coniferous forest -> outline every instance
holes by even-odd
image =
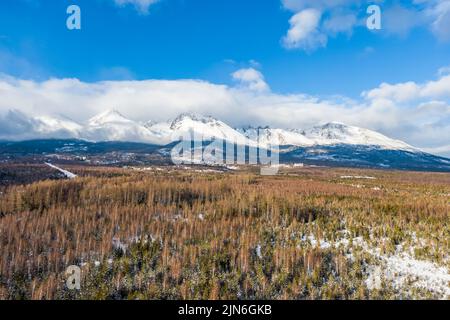
[[[343,169],[307,168],[285,169],[278,176],[264,177],[249,169],[232,172],[187,168],[134,168],[68,167],[79,177],[69,180],[54,175],[44,180],[48,168],[37,166],[34,170],[38,176],[19,183],[5,183],[0,189],[0,299],[416,299],[449,298],[450,209],[450,174]],[[82,269],[81,290],[69,290],[66,285],[66,269],[73,264]],[[7,180],[8,169],[3,166],[3,181]]]

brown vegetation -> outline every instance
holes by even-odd
[[[389,243],[383,242],[384,250],[390,250],[390,245],[410,242],[412,233],[425,240],[427,248],[417,254],[443,264],[450,249],[450,175],[335,169],[309,169],[289,170],[276,177],[263,177],[244,172],[229,174],[191,172],[182,170],[169,173],[162,171],[140,172],[122,169],[79,168],[71,169],[82,177],[74,180],[42,181],[23,186],[9,186],[0,196],[0,299],[176,299],[342,299],[397,298],[403,294],[390,289],[369,291],[364,282],[367,265],[370,258],[363,252],[348,260],[345,248],[322,248],[305,244],[302,239],[310,235],[333,242],[340,232],[347,231],[354,237],[361,236],[375,245],[381,246],[380,239],[389,239]],[[70,265],[82,265],[83,279],[81,292],[65,289],[64,271]],[[376,176],[377,180],[340,179],[345,174]]]

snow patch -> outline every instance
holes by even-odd
[[[399,244],[395,253],[391,255],[382,254],[380,248],[372,248],[362,237],[352,238],[353,247],[357,247],[362,249],[378,260],[379,264],[372,265],[368,266],[367,278],[365,282],[367,286],[370,290],[380,289],[382,284],[383,279],[389,283],[397,290],[401,290],[407,286],[411,286],[429,291],[444,299],[450,298],[450,274],[449,270],[430,261],[419,260],[412,257],[410,253],[402,250],[403,246]],[[353,259],[353,248],[349,247],[350,242],[348,238],[343,238],[333,243],[322,239],[318,239],[313,235],[305,236],[301,239],[303,243],[308,243],[313,247],[319,248],[324,250],[344,246],[350,253],[347,258]],[[349,231],[343,230],[342,235],[348,235]]]
[[[450,275],[448,271],[445,267],[440,267],[429,261],[424,261],[418,260],[405,253],[397,253],[391,256],[383,255],[371,251],[372,254],[380,260],[382,266],[372,266],[366,282],[367,287],[372,290],[380,288],[382,277],[393,284],[394,288],[399,289],[408,284],[418,288],[426,289],[439,295],[443,298],[450,298]]]
[[[361,179],[374,180],[378,179],[376,177],[366,176],[342,176],[339,178],[344,179]]]
[[[44,163],[48,166],[59,171],[64,174],[67,178],[72,179],[74,179],[78,176],[66,170],[60,168],[50,163]]]

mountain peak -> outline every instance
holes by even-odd
[[[344,123],[337,121],[332,121],[330,122],[329,122],[323,125],[323,127],[340,127],[338,128],[344,127],[348,127],[348,125]]]
[[[174,121],[180,120],[189,119],[196,121],[202,121],[202,122],[206,121],[215,120],[213,117],[209,116],[205,116],[197,113],[191,112],[184,112],[186,113],[181,113]]]
[[[132,121],[128,119],[124,116],[118,111],[114,109],[109,109],[95,116],[88,121],[90,125],[99,125],[112,122],[129,122]]]
[[[159,123],[153,120],[148,120],[144,122],[143,123],[144,127],[149,128],[151,128],[153,126],[158,124]]]
[[[209,124],[216,123],[219,121],[218,120],[210,116],[204,116],[200,114],[189,112],[187,113],[183,113],[181,114],[173,120],[171,124],[171,128],[174,129],[179,126],[182,122],[189,121],[196,122],[200,122],[204,124]]]
[[[145,142],[161,145],[173,142],[187,132],[194,132],[199,135],[232,141],[243,145],[249,143],[253,144],[260,143],[270,145],[296,146],[300,147],[349,145],[368,146],[389,150],[400,150],[414,152],[419,150],[404,142],[389,138],[378,132],[338,122],[328,122],[305,130],[299,129],[275,129],[268,127],[251,126],[240,129],[234,129],[222,121],[209,116],[205,116],[195,113],[182,113],[172,121],[156,123],[152,122],[138,122],[128,119],[115,109],[109,109],[95,116],[83,124],[79,124],[63,116],[53,117],[43,115],[38,117],[28,116],[17,110],[12,110],[4,116],[4,136],[16,141],[20,137],[64,137],[83,138],[94,141],[118,141]],[[14,138],[12,133],[17,131],[21,132]],[[31,132],[23,135],[22,132]]]
[[[271,127],[267,125],[265,126],[256,126],[248,125],[242,128],[242,129],[245,133],[245,131],[254,130],[270,130],[271,128]]]
[[[336,145],[340,144],[355,145],[377,146],[386,149],[411,150],[418,150],[401,141],[389,138],[377,132],[371,130],[345,124],[338,122],[331,122],[323,125],[313,127],[305,131],[304,134],[307,138],[314,140],[319,145]]]

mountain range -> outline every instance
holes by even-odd
[[[200,136],[214,138],[252,147],[258,145],[263,148],[270,148],[274,145],[280,145],[280,157],[282,162],[301,162],[314,164],[407,169],[450,171],[450,160],[445,158],[426,153],[402,141],[393,139],[374,131],[341,123],[334,122],[303,129],[283,129],[264,127],[249,127],[236,129],[215,118],[191,113],[184,113],[172,120],[164,122],[139,122],[130,120],[116,110],[109,110],[95,116],[84,123],[78,123],[64,116],[51,117],[47,116],[32,117],[18,111],[10,110],[3,119],[0,140],[11,142],[34,140],[64,140],[68,139],[83,141],[85,145],[108,142],[122,143],[137,143],[163,149],[168,145],[177,141],[191,131]]]
[[[109,110],[90,119],[83,125],[63,116],[53,117],[48,116],[30,117],[18,111],[9,111],[4,122],[9,126],[0,131],[0,139],[12,141],[38,139],[80,139],[95,142],[109,141],[134,142],[146,143],[156,145],[166,145],[172,142],[178,141],[180,137],[192,131],[197,135],[230,141],[244,145],[255,144],[259,141],[259,146],[267,146],[277,144],[284,146],[308,147],[315,146],[326,146],[342,144],[355,145],[368,145],[377,146],[384,149],[418,151],[418,149],[398,140],[391,139],[374,131],[335,122],[307,129],[274,129],[267,127],[251,127],[235,129],[215,118],[191,113],[183,113],[173,120],[157,123],[150,121],[140,123],[127,118],[117,111]]]

